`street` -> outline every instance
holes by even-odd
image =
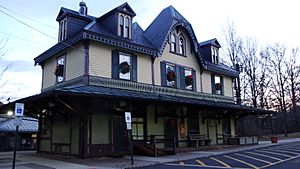
[[[279,169],[284,168],[295,169],[299,169],[300,163],[300,142],[293,143],[281,145],[278,145],[269,147],[237,152],[209,157],[192,159],[170,163],[166,163],[158,165],[154,165],[146,167],[142,167],[140,168],[153,169],[160,169],[158,168],[167,169],[177,169],[206,168],[222,169],[225,168],[246,169],[244,168],[260,169],[264,168],[269,169]]]

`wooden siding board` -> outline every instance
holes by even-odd
[[[83,44],[81,43],[75,46],[70,50],[66,53],[66,75],[65,80],[70,80],[84,75],[84,65],[85,67],[84,58],[84,51]]]
[[[79,117],[73,117],[71,121],[72,132],[71,133],[71,140],[70,142],[71,146],[71,150],[70,154],[74,155],[78,155],[79,153],[79,130],[80,132],[79,128],[80,124],[79,121]]]
[[[112,66],[111,68],[112,63],[111,58],[112,54],[111,53],[113,49],[112,47],[105,45],[97,43],[91,42],[90,45],[90,65],[89,69],[90,75],[95,76],[105,77],[110,78],[112,77],[112,70],[111,72]]]
[[[92,119],[92,140],[91,144],[109,144],[110,140],[109,139],[109,128],[108,115],[106,114],[93,114]]]

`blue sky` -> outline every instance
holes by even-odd
[[[213,38],[218,38],[222,45],[223,38],[222,33],[224,27],[229,19],[234,22],[239,33],[244,36],[250,36],[255,38],[259,41],[261,45],[280,42],[292,47],[300,46],[300,28],[299,15],[300,17],[299,3],[295,0],[254,0],[250,1],[236,0],[216,0],[212,1],[204,0],[128,0],[129,5],[133,8],[137,15],[134,19],[144,30],[150,24],[163,8],[173,5],[192,25],[197,37],[199,41],[204,41]],[[16,98],[20,98],[39,93],[41,86],[41,67],[34,67],[33,59],[44,51],[57,43],[58,24],[55,20],[61,6],[75,10],[78,10],[80,0],[50,0],[46,1],[32,0],[1,0],[0,10],[45,33],[50,36],[46,36],[30,28],[0,12],[0,38],[8,39],[5,49],[5,54],[0,61],[0,70],[7,65],[11,65],[9,69],[0,81],[0,87],[3,82],[7,82],[5,86],[0,88],[0,96]],[[93,0],[84,0],[87,4],[89,14],[97,17],[102,15],[126,1],[120,0],[105,1]]]

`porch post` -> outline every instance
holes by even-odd
[[[79,157],[82,159],[86,158],[87,152],[87,121],[86,116],[82,116],[80,120],[80,136],[79,153]]]

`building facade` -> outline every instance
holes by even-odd
[[[170,147],[174,148],[191,146],[190,135],[194,134],[203,136],[211,144],[222,144],[224,134],[235,135],[235,120],[240,116],[253,110],[235,103],[233,95],[233,80],[239,76],[237,71],[221,63],[219,53],[220,45],[216,38],[199,43],[191,25],[173,6],[166,7],[144,31],[137,23],[133,23],[135,13],[129,4],[125,3],[98,17],[87,15],[87,8],[85,2],[80,2],[80,8],[79,12],[64,8],[61,9],[56,20],[59,24],[58,43],[34,59],[36,65],[42,66],[42,87],[41,94],[18,100],[25,103],[26,113],[39,117],[38,151],[45,152],[72,155],[84,158],[92,157],[128,151],[127,135],[124,112],[131,112],[132,120],[132,138],[137,148],[143,152],[153,151],[153,139],[160,137],[161,142],[154,146],[154,148],[166,149]]]

